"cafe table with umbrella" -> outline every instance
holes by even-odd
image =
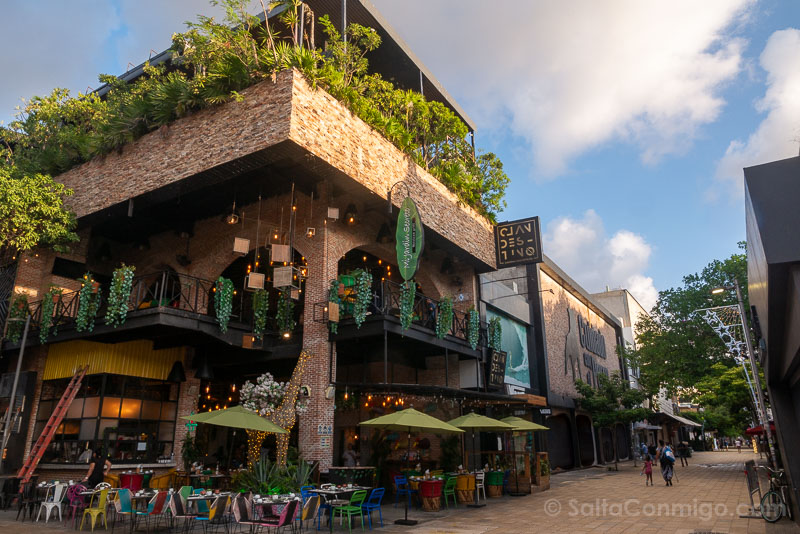
[[[463,430],[438,419],[411,408],[403,410],[358,423],[362,426],[385,430],[406,431],[408,435],[408,456],[410,459],[411,437],[412,432],[455,433],[463,433]],[[405,499],[405,518],[394,521],[396,524],[407,525],[417,525],[417,520],[408,520],[408,500]]]
[[[475,432],[509,432],[514,430],[514,426],[505,422],[472,412],[449,421],[447,422],[456,427],[463,429],[468,429],[472,431],[473,447],[475,439]],[[475,503],[467,506],[476,507],[485,506],[478,503],[478,493],[476,485],[475,492]],[[479,466],[477,460],[474,464],[476,472]]]
[[[501,421],[513,426],[512,433],[517,432],[530,432],[544,430],[549,430],[549,428],[539,424],[528,421],[519,417],[512,416],[501,419]],[[518,489],[517,467],[516,456],[514,441],[512,436],[511,442],[512,446],[512,458],[514,463],[515,483]],[[516,493],[512,492],[511,495],[523,495],[520,493]]]

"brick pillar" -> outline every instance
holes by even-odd
[[[188,429],[186,426],[187,421],[180,419],[180,416],[189,415],[197,410],[197,401],[200,391],[201,380],[194,377],[196,370],[191,367],[191,363],[193,354],[193,350],[187,350],[184,359],[184,367],[187,380],[179,385],[178,401],[176,422],[173,447],[175,462],[178,467],[182,469],[183,464],[182,455],[182,451],[183,441],[187,435]]]
[[[307,412],[299,416],[299,447],[303,457],[310,461],[318,461],[321,470],[327,470],[332,464],[333,458],[332,437],[328,437],[324,448],[317,432],[317,425],[323,424],[332,426],[334,422],[334,399],[325,399],[325,389],[330,383],[330,370],[331,345],[328,341],[327,323],[314,321],[314,304],[327,300],[329,281],[337,276],[338,253],[332,252],[332,243],[335,239],[335,233],[325,223],[327,205],[323,202],[317,202],[315,206],[313,220],[318,232],[311,242],[306,257],[309,272],[305,287],[305,319],[303,327],[303,349],[313,354],[303,378],[303,384],[310,386],[311,395]],[[327,198],[323,190],[318,198]],[[333,351],[333,361],[335,366],[335,345]],[[333,377],[335,381],[335,367]]]

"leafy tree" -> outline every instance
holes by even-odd
[[[63,198],[73,192],[45,175],[21,173],[11,166],[0,164],[0,265],[5,265],[15,260],[19,253],[27,251],[39,246],[49,246],[62,251],[68,243],[76,241],[78,237],[74,232],[76,222],[75,217],[63,204]]]
[[[598,375],[598,389],[580,380],[576,380],[576,388],[580,396],[577,400],[578,406],[590,414],[593,424],[597,429],[610,427],[613,442],[615,469],[618,470],[616,424],[623,424],[627,429],[631,423],[641,420],[647,417],[649,410],[641,406],[645,399],[645,394],[640,390],[631,388],[618,372],[614,372],[610,377],[602,374]]]
[[[692,390],[692,400],[703,406],[706,417],[706,428],[717,430],[723,435],[734,436],[741,435],[752,422],[758,420],[752,400],[752,396],[743,374],[741,366],[727,362],[717,362],[712,365],[708,373],[695,384]]]
[[[716,287],[733,285],[734,280],[738,281],[746,299],[746,264],[745,243],[739,243],[742,253],[734,254],[724,260],[714,260],[699,273],[685,276],[681,287],[660,291],[658,300],[649,317],[643,317],[637,323],[637,351],[626,351],[626,358],[642,372],[640,383],[645,393],[653,399],[663,387],[669,395],[676,394],[680,388],[690,387],[712,373],[714,364],[720,362],[726,363],[730,367],[732,360],[724,344],[703,318],[693,312],[698,309],[735,303],[728,294],[712,295],[711,290]]]

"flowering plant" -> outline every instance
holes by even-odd
[[[276,381],[271,373],[267,372],[257,378],[256,383],[247,382],[240,388],[240,397],[242,405],[247,409],[255,412],[263,416],[269,416],[276,412],[287,392],[289,383]],[[304,413],[308,407],[307,402],[298,400],[295,405],[295,409],[297,413]]]

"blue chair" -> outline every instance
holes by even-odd
[[[307,485],[309,486],[302,486],[300,489],[301,496],[304,502],[310,497],[314,495],[309,491],[315,489],[315,486],[311,485]]]
[[[381,505],[385,492],[385,488],[374,488],[371,493],[367,501],[361,505],[362,509],[367,514],[369,528],[372,529],[371,516],[371,512],[376,509],[379,513],[380,524],[383,528]]]
[[[505,494],[509,494],[511,493],[510,482],[510,475],[511,471],[509,470],[505,470],[503,478],[503,493]]]
[[[394,478],[394,482],[396,487],[395,498],[395,502],[394,506],[397,507],[397,505],[401,496],[407,496],[409,507],[411,504],[411,495],[418,493],[418,491],[410,488],[408,482],[407,477],[403,475],[396,475]]]
[[[129,489],[125,488],[120,488],[117,493],[114,501],[115,511],[114,521],[112,523],[112,534],[113,532],[118,518],[123,519],[130,516],[132,519],[135,514],[132,506],[131,493]]]

